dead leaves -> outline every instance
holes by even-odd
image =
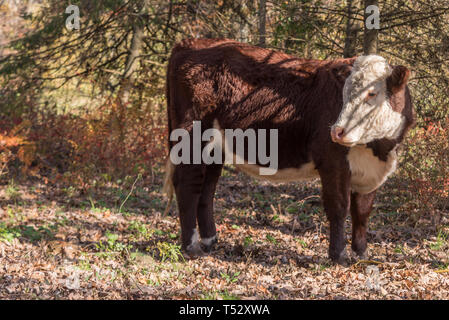
[[[48,252],[54,255],[62,255],[62,256],[72,260],[73,259],[79,254],[80,248],[76,245],[72,243],[63,241],[55,240],[56,241],[51,241],[48,245]]]
[[[157,242],[179,245],[177,217],[162,217],[159,209],[145,207],[137,214],[119,214],[114,208],[114,194],[106,194],[105,207],[98,207],[96,197],[84,198],[78,194],[71,196],[77,199],[67,204],[67,193],[48,185],[35,186],[34,190],[20,185],[20,195],[33,205],[11,204],[0,209],[0,223],[16,219],[20,225],[31,227],[36,231],[50,229],[49,225],[56,226],[52,237],[43,236],[39,241],[21,237],[0,243],[0,298],[32,298],[38,297],[76,299],[175,299],[233,299],[440,299],[449,298],[448,256],[446,251],[429,249],[438,240],[424,229],[409,227],[404,220],[393,219],[380,208],[372,215],[369,245],[370,253],[368,260],[361,260],[347,267],[332,264],[327,258],[328,242],[326,216],[314,205],[301,207],[299,212],[289,213],[284,210],[308,196],[300,193],[301,184],[276,187],[247,184],[241,197],[234,194],[234,203],[227,201],[229,193],[227,185],[243,185],[242,176],[226,177],[218,188],[216,214],[219,242],[210,255],[194,260],[173,262],[167,260],[163,262],[154,254]],[[252,188],[261,195],[256,203],[251,197]],[[155,185],[147,194],[158,197]],[[310,192],[316,195],[317,189],[311,185]],[[348,222],[347,235],[349,239],[351,230]],[[148,199],[134,203],[150,203]],[[448,222],[443,215],[442,223]],[[114,239],[107,235],[118,235]]]
[[[29,120],[24,120],[10,131],[8,135],[0,134],[0,175],[2,174],[8,163],[16,157],[23,163],[22,173],[26,174],[29,173],[33,175],[37,175],[38,168],[30,168],[37,155],[37,148],[34,142],[30,141],[23,136],[19,135],[22,132],[29,129],[32,125]]]

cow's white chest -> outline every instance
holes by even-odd
[[[351,172],[351,186],[354,191],[365,194],[375,190],[385,182],[389,175],[390,175],[395,171],[397,162],[397,156],[395,148],[390,152],[387,158],[387,161],[383,161],[374,155],[372,149],[361,146],[356,146],[351,148],[347,156]]]
[[[313,162],[309,162],[304,164],[298,168],[291,168],[279,169],[275,174],[271,175],[260,175],[260,166],[252,164],[235,164],[235,167],[239,170],[253,177],[260,179],[278,183],[285,182],[289,182],[307,180],[319,178],[318,172],[315,168],[315,164]]]

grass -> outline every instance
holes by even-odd
[[[294,214],[298,213],[300,209],[299,208],[298,206],[294,205],[287,207],[286,210],[289,214]]]
[[[325,263],[323,263],[319,265],[319,271],[323,271],[327,269],[332,267],[332,264],[327,262]]]
[[[21,237],[28,240],[32,242],[36,242],[42,239],[53,239],[57,230],[57,225],[52,224],[50,225],[37,227],[28,225],[8,226],[4,223],[0,223],[0,240],[4,240],[8,242],[14,241],[13,239]]]
[[[5,194],[7,199],[16,202],[19,198],[20,200],[20,193],[18,188],[16,184],[13,179],[11,179],[8,184],[5,190]]]
[[[401,244],[400,244],[396,246],[394,250],[395,253],[401,254],[405,254],[405,249],[403,245]]]
[[[303,248],[307,248],[308,247],[308,243],[302,239],[296,239],[296,240]]]
[[[91,264],[88,257],[86,253],[83,252],[81,255],[82,255],[82,259],[79,259],[78,262],[78,266],[81,270],[85,270],[88,271],[92,269]]]
[[[172,243],[164,242],[158,242],[156,246],[159,255],[162,262],[169,261],[173,263],[174,262],[178,262],[181,260],[185,261],[184,260],[184,258],[181,252],[180,247],[181,246]]]
[[[238,278],[241,273],[240,271],[236,271],[238,272],[228,273],[220,273],[220,276],[228,283],[234,283],[238,281]]]
[[[254,241],[252,237],[248,236],[247,235],[244,239],[243,245],[245,246],[243,247],[249,247],[252,243],[253,245]]]
[[[150,240],[152,236],[155,231],[150,229],[147,225],[139,221],[135,221],[137,220],[131,222],[128,228],[135,236],[138,239]]]
[[[229,291],[225,290],[223,291],[219,291],[209,292],[203,293],[201,299],[204,300],[218,300],[216,299],[225,300],[239,300],[239,297],[233,294],[230,294]]]
[[[437,233],[436,241],[429,245],[432,250],[438,251],[444,249],[447,245],[448,238],[448,234],[441,230]]]
[[[165,234],[165,232],[161,230],[157,229],[155,229],[153,233],[157,236],[164,236]]]
[[[279,244],[278,243],[278,242],[274,237],[269,234],[266,235],[266,240],[271,243],[275,245]]]
[[[95,245],[98,251],[98,255],[103,257],[107,257],[112,253],[120,253],[126,250],[132,249],[130,245],[128,245],[124,244],[118,241],[119,237],[119,235],[111,232],[110,231],[106,231],[105,236],[106,237],[106,241],[105,242],[101,241]]]
[[[5,223],[0,223],[0,240],[11,242],[16,238],[20,236],[20,232],[15,228],[8,227]]]

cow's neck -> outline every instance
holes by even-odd
[[[398,143],[398,141],[396,140],[389,139],[383,138],[385,139],[381,139],[373,141],[367,144],[367,148],[373,149],[372,150],[373,154],[378,158],[383,161],[387,161],[388,160],[388,156],[391,150],[393,150]]]
[[[351,172],[351,186],[354,191],[364,194],[372,192],[382,185],[391,174],[395,171],[397,163],[397,158],[396,147],[398,144],[396,140],[381,139],[370,143],[365,146],[357,146],[350,148],[347,158]]]

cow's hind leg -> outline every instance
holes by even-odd
[[[203,183],[205,178],[206,166],[201,164],[180,164],[175,167],[173,177],[173,183],[175,190],[179,211],[181,230],[182,249],[187,252],[190,256],[198,256],[203,254],[199,240],[199,234],[196,227],[197,217],[197,213],[199,202],[201,196]]]
[[[213,206],[215,190],[218,180],[221,175],[222,165],[220,164],[213,164],[207,166],[202,192],[199,202],[197,216],[202,246],[205,251],[209,252],[214,244],[217,242],[215,222],[214,221]]]
[[[366,232],[367,230],[368,219],[371,212],[375,196],[375,191],[368,194],[352,193],[351,196],[351,205],[352,227],[352,249],[360,258],[364,257],[367,246]]]

